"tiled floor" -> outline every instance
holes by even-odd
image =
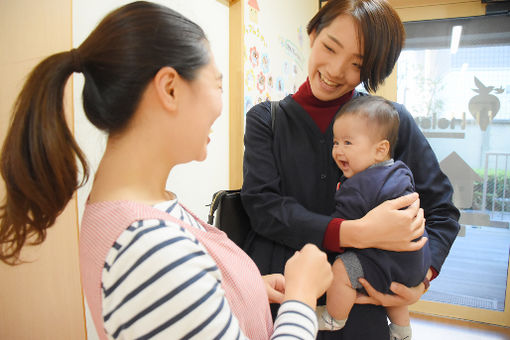
[[[503,228],[466,226],[462,236],[458,236],[454,243],[438,278],[432,281],[429,291],[424,295],[422,299],[452,304],[503,311],[505,301],[509,251],[510,245],[510,230]]]
[[[452,319],[434,317],[415,313],[411,313],[411,323],[413,331],[413,340],[501,340],[506,340],[510,339],[510,328],[501,327],[497,326]]]

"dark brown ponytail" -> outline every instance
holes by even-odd
[[[54,223],[56,218],[63,210],[75,191],[88,176],[88,169],[85,157],[73,137],[65,118],[63,99],[66,82],[74,70],[73,56],[69,51],[51,56],[40,63],[31,73],[16,101],[9,131],[3,145],[0,166],[0,171],[5,181],[6,197],[0,209],[0,259],[7,263],[15,263],[23,246],[27,240],[34,244],[42,243],[46,236],[46,229]],[[83,181],[78,181],[77,157],[83,171]]]
[[[53,224],[76,190],[89,177],[86,159],[73,138],[65,120],[63,105],[63,95],[66,81],[75,70],[84,74],[83,103],[86,116],[96,127],[108,133],[117,133],[125,127],[133,115],[148,83],[162,67],[171,66],[186,80],[193,80],[199,69],[209,62],[210,58],[205,34],[199,26],[180,14],[166,7],[145,1],[137,1],[124,6],[108,14],[78,49],[54,55],[41,62],[33,71],[17,99],[10,129],[4,144],[0,162],[0,171],[6,183],[6,198],[0,209],[0,260],[7,263],[16,263],[22,247],[28,239],[35,244],[44,241],[47,228]],[[81,169],[84,178],[79,181],[78,176]]]

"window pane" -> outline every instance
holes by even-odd
[[[508,258],[510,246],[510,85],[510,21],[507,16],[487,16],[483,17],[462,18],[405,23],[407,37],[405,50],[401,54],[398,65],[397,97],[410,111],[434,150],[443,170],[449,177],[454,189],[454,203],[461,211],[462,230],[455,242],[438,278],[434,281],[423,299],[494,310],[503,310],[507,283]]]

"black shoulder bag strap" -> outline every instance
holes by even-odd
[[[274,135],[275,128],[275,124],[276,114],[279,103],[279,101],[272,101],[270,102],[271,106],[271,126],[273,134]]]
[[[242,205],[240,197],[240,189],[235,190],[221,190],[213,194],[208,216],[208,224],[213,225],[226,232],[229,238],[242,248],[245,239],[251,227],[248,217]],[[274,136],[276,113],[280,101],[271,101],[271,127]],[[215,219],[215,212],[217,216]]]

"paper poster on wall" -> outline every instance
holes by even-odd
[[[276,11],[274,2],[267,0],[245,0],[247,5],[245,14],[248,19],[245,28],[244,74],[245,96],[244,103],[245,113],[254,105],[266,100],[279,100],[296,91],[306,77],[305,57],[303,51],[303,23],[296,21],[295,28],[288,29],[289,35],[284,35],[280,27],[273,25]]]
[[[249,20],[255,23],[258,23],[258,13],[260,10],[260,9],[258,5],[258,1],[256,0],[248,0],[248,16]]]

